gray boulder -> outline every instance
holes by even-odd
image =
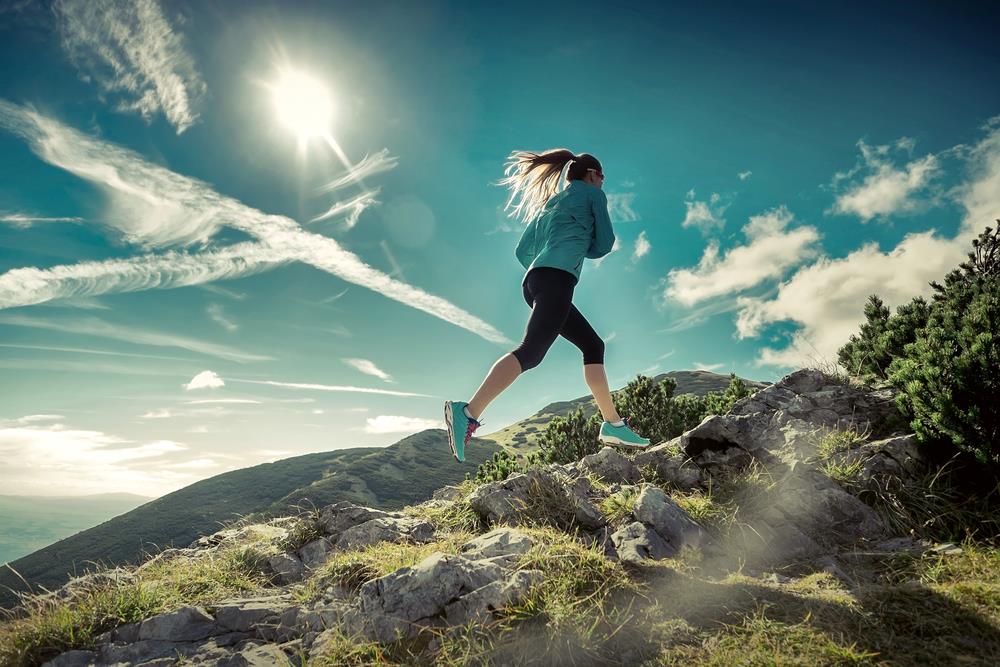
[[[581,470],[592,473],[609,483],[616,482],[626,484],[634,484],[639,480],[640,474],[636,465],[610,446],[606,446],[596,453],[586,456],[579,462]]]
[[[660,482],[682,491],[690,491],[701,487],[703,480],[702,470],[683,454],[675,453],[680,442],[679,437],[668,442],[657,445],[641,452],[635,456],[634,463],[637,467],[649,466],[653,469]]]
[[[696,522],[668,496],[658,487],[647,484],[643,485],[634,507],[633,514],[636,520],[652,528],[668,546],[670,556],[687,546],[697,547],[701,545],[703,534],[701,526]]]
[[[609,536],[619,559],[627,562],[638,563],[648,559],[658,560],[673,555],[676,551],[653,529],[640,522],[636,521],[620,528]]]
[[[372,519],[344,530],[340,535],[336,544],[338,549],[354,549],[384,541],[396,543],[406,542],[413,543],[425,543],[431,541],[434,535],[434,528],[430,523],[415,518],[402,516],[386,516]]]
[[[217,626],[213,617],[202,607],[188,606],[176,611],[151,617],[141,622],[139,629],[139,640],[147,640],[192,641],[199,640],[221,632]]]

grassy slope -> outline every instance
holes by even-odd
[[[343,499],[387,509],[395,509],[427,499],[438,488],[461,481],[467,472],[471,473],[498,449],[492,442],[476,438],[468,447],[466,464],[455,464],[442,429],[427,429],[385,448],[356,448],[301,456],[230,472],[201,481],[153,501],[123,515],[65,539],[11,563],[12,567],[30,582],[50,587],[60,585],[74,569],[81,573],[90,559],[112,564],[135,563],[144,550],[151,553],[168,546],[187,546],[199,536],[217,531],[221,524],[246,515],[279,515],[295,513],[295,507],[323,506]],[[0,605],[9,606],[15,600],[6,587],[22,590],[24,585],[7,569],[0,571]]]

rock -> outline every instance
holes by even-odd
[[[658,487],[649,484],[643,486],[635,504],[633,515],[639,521],[655,530],[668,546],[670,556],[686,546],[699,547],[702,541],[703,533],[701,526],[690,518],[685,511],[681,508]]]
[[[584,477],[569,479],[556,472],[559,466],[550,466],[543,469],[533,469],[510,476],[505,480],[480,486],[469,497],[470,506],[489,523],[505,523],[512,524],[524,517],[542,518],[554,523],[566,525],[576,523],[588,529],[598,528],[606,523],[605,517],[590,501],[588,496],[591,490],[590,481]]]
[[[267,562],[269,567],[276,577],[277,582],[282,585],[293,583],[301,580],[304,575],[305,569],[301,561],[293,554],[284,553],[269,557]]]
[[[874,510],[854,496],[846,492],[835,482],[817,470],[804,466],[797,466],[782,477],[776,487],[781,496],[776,501],[783,515],[816,541],[829,544],[856,542],[863,539],[873,540],[885,537],[884,523]]]
[[[880,475],[894,475],[906,481],[917,480],[931,470],[931,462],[917,441],[915,434],[902,435],[867,443],[861,447],[860,455],[869,457],[865,464],[863,475],[867,478]]]
[[[640,522],[637,521],[626,525],[611,534],[610,538],[618,558],[623,561],[637,563],[649,559],[657,560],[671,556],[676,552],[656,531]]]
[[[406,542],[413,543],[424,543],[433,540],[434,528],[430,523],[415,518],[407,517],[386,516],[372,519],[347,529],[342,532],[336,544],[338,549],[354,549],[384,541],[396,543]]]
[[[326,561],[328,553],[331,551],[331,545],[328,539],[324,537],[314,540],[299,548],[296,553],[304,568],[311,570],[320,566]]]
[[[248,645],[237,653],[211,663],[223,667],[267,667],[278,666],[285,667],[292,664],[283,651],[275,645],[266,644],[264,645]]]
[[[344,623],[349,632],[359,632],[377,641],[392,642],[397,636],[410,637],[429,619],[442,613],[445,607],[468,594],[503,577],[503,569],[496,564],[471,559],[463,556],[434,553],[416,565],[402,568],[383,577],[366,582],[360,589],[356,608],[345,614]]]
[[[702,470],[684,455],[676,453],[681,438],[676,438],[668,442],[660,444],[639,453],[635,456],[634,463],[637,467],[648,466],[652,467],[660,482],[678,490],[688,491],[700,488],[702,484]]]
[[[379,510],[357,505],[348,501],[341,501],[325,507],[320,511],[320,523],[333,542],[347,529],[374,519],[390,517],[395,515]],[[394,516],[402,516],[398,514]]]
[[[490,617],[493,611],[521,600],[526,597],[531,588],[543,578],[544,574],[538,570],[521,570],[516,572],[508,579],[491,582],[445,606],[444,611],[448,625],[453,626],[485,621]]]
[[[598,476],[608,483],[615,482],[627,484],[634,484],[639,480],[640,474],[636,465],[610,446],[606,446],[594,454],[586,456],[579,462],[581,470],[590,472]]]
[[[71,650],[63,653],[48,661],[42,663],[42,667],[88,667],[96,661],[98,655],[95,651],[77,650]]]
[[[515,528],[505,527],[499,527],[464,544],[460,550],[464,556],[477,559],[484,559],[505,556],[515,556],[524,554],[535,544],[535,540],[525,533]]]
[[[221,627],[229,631],[252,632],[259,626],[270,623],[276,622],[280,614],[287,608],[287,604],[268,602],[249,601],[241,603],[223,605],[215,608],[215,622]]]
[[[203,639],[213,634],[219,634],[223,632],[217,627],[213,618],[201,607],[188,606],[171,613],[157,615],[142,621],[139,628],[139,640],[146,640],[193,641]]]

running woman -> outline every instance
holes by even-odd
[[[511,192],[504,210],[514,208],[509,216],[528,222],[516,247],[515,255],[526,270],[522,283],[523,298],[532,309],[521,344],[495,363],[471,401],[445,401],[444,409],[450,448],[458,462],[465,461],[465,448],[475,430],[481,426],[479,419],[484,409],[523,372],[537,366],[560,334],[582,351],[584,375],[604,419],[598,438],[602,443],[638,449],[648,446],[650,441],[636,434],[614,408],[604,367],[604,342],[572,303],[573,291],[579,279],[584,258],[597,259],[610,253],[615,240],[603,189],[604,175],[601,163],[592,155],[585,153],[578,155],[567,149],[551,149],[541,153],[514,151],[509,155],[501,185],[510,186]],[[567,183],[557,191],[564,169]],[[512,207],[517,196],[521,199]]]

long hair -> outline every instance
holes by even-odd
[[[528,222],[539,213],[548,199],[557,192],[561,174],[569,163],[569,168],[566,172],[566,182],[583,179],[590,168],[603,172],[600,162],[592,155],[585,153],[577,155],[565,148],[555,148],[539,153],[528,151],[512,151],[505,164],[505,177],[497,183],[511,188],[511,192],[504,209],[513,209],[508,215],[514,218],[521,217],[524,222]],[[520,197],[519,201],[514,205],[514,199]]]

